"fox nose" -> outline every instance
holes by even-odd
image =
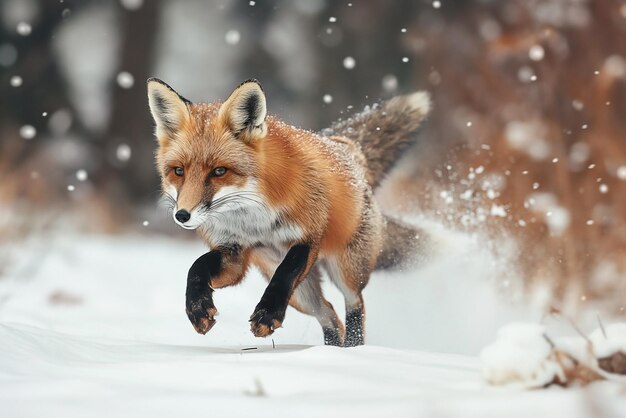
[[[184,223],[188,221],[189,220],[191,216],[189,212],[187,210],[183,209],[180,210],[176,212],[175,217],[180,223]]]

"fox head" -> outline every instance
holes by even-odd
[[[259,144],[267,134],[266,111],[266,99],[260,84],[255,80],[248,80],[237,87],[224,103],[192,103],[180,95],[164,82],[152,77],[147,83],[149,106],[156,125],[156,135],[159,147],[156,156],[157,167],[161,176],[164,195],[174,205],[173,212],[175,222],[185,229],[195,229],[206,223],[211,216],[216,216],[222,211],[233,209],[233,205],[255,200],[257,173],[259,169]]]

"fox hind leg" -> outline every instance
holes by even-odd
[[[363,301],[360,291],[356,296],[357,302],[351,305],[346,304],[346,334],[344,346],[347,347],[352,347],[364,344],[364,335],[365,313]]]
[[[345,300],[346,314],[346,329],[344,341],[344,347],[350,347],[363,345],[365,333],[364,329],[365,315],[365,309],[362,294],[362,290],[365,286],[369,278],[369,271],[362,271],[366,269],[353,263],[348,260],[335,258],[327,261],[325,264],[325,268],[331,280],[343,294]]]
[[[324,260],[323,266],[332,281],[344,295],[346,310],[346,333],[343,346],[350,347],[364,344],[365,330],[365,309],[362,291],[368,283],[371,274],[374,268],[382,246],[382,232],[383,222],[382,217],[371,196],[366,194],[362,222],[343,252]]]
[[[308,275],[295,290],[290,300],[290,305],[301,312],[315,317],[321,325],[324,336],[324,343],[327,345],[342,346],[345,333],[345,329],[334,308],[330,302],[324,297],[321,286],[321,275],[318,267],[314,266]]]

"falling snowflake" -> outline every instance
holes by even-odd
[[[23,83],[23,79],[19,76],[15,75],[17,76],[12,76],[10,80],[10,85],[13,87],[20,87]]]
[[[139,9],[143,6],[144,0],[120,0],[121,4],[125,9],[133,11]]]
[[[125,144],[119,144],[116,150],[116,155],[117,159],[124,162],[129,160],[131,158],[132,152],[132,151],[129,145]]]
[[[32,31],[32,27],[29,23],[25,22],[19,22],[17,25],[16,30],[18,34],[22,36],[26,36],[30,35]]]
[[[36,135],[37,132],[35,128],[31,125],[25,125],[20,128],[20,129],[19,133],[22,138],[28,140],[33,139]]]
[[[527,82],[534,81],[533,76],[536,80],[533,69],[527,66],[526,66],[519,68],[517,75],[519,80],[523,82]]]
[[[130,89],[134,84],[134,78],[132,74],[126,71],[123,71],[118,74],[116,79],[119,86],[124,89]]]
[[[344,58],[343,63],[344,68],[351,70],[351,69],[355,68],[356,64],[356,62],[354,58],[350,56],[348,56]]]
[[[572,106],[575,110],[580,111],[584,109],[584,103],[580,100],[577,99],[572,101]]]
[[[541,61],[544,57],[545,53],[544,48],[540,45],[533,45],[529,50],[529,58],[533,61]]]
[[[498,217],[506,217],[507,215],[505,206],[493,204],[491,207],[490,212],[491,216]]]
[[[387,74],[389,75],[384,76],[382,80],[382,88],[387,92],[392,92],[398,89],[398,81],[396,76],[392,74]]]
[[[229,30],[225,35],[225,40],[227,44],[231,45],[235,45],[239,43],[241,38],[240,32],[236,30]]]
[[[604,63],[604,67],[607,73],[614,77],[618,78],[622,78],[626,76],[626,60],[620,55],[615,54],[610,56],[606,59]]]
[[[82,182],[86,181],[88,178],[88,174],[86,170],[82,169],[81,169],[76,172],[76,179]]]
[[[333,97],[329,94],[325,94],[323,97],[323,102],[327,104],[328,104],[332,103],[333,99]]]

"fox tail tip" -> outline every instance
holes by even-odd
[[[429,113],[432,107],[432,103],[430,94],[426,91],[419,91],[412,93],[405,96],[406,104],[412,109],[420,112],[425,115]]]

